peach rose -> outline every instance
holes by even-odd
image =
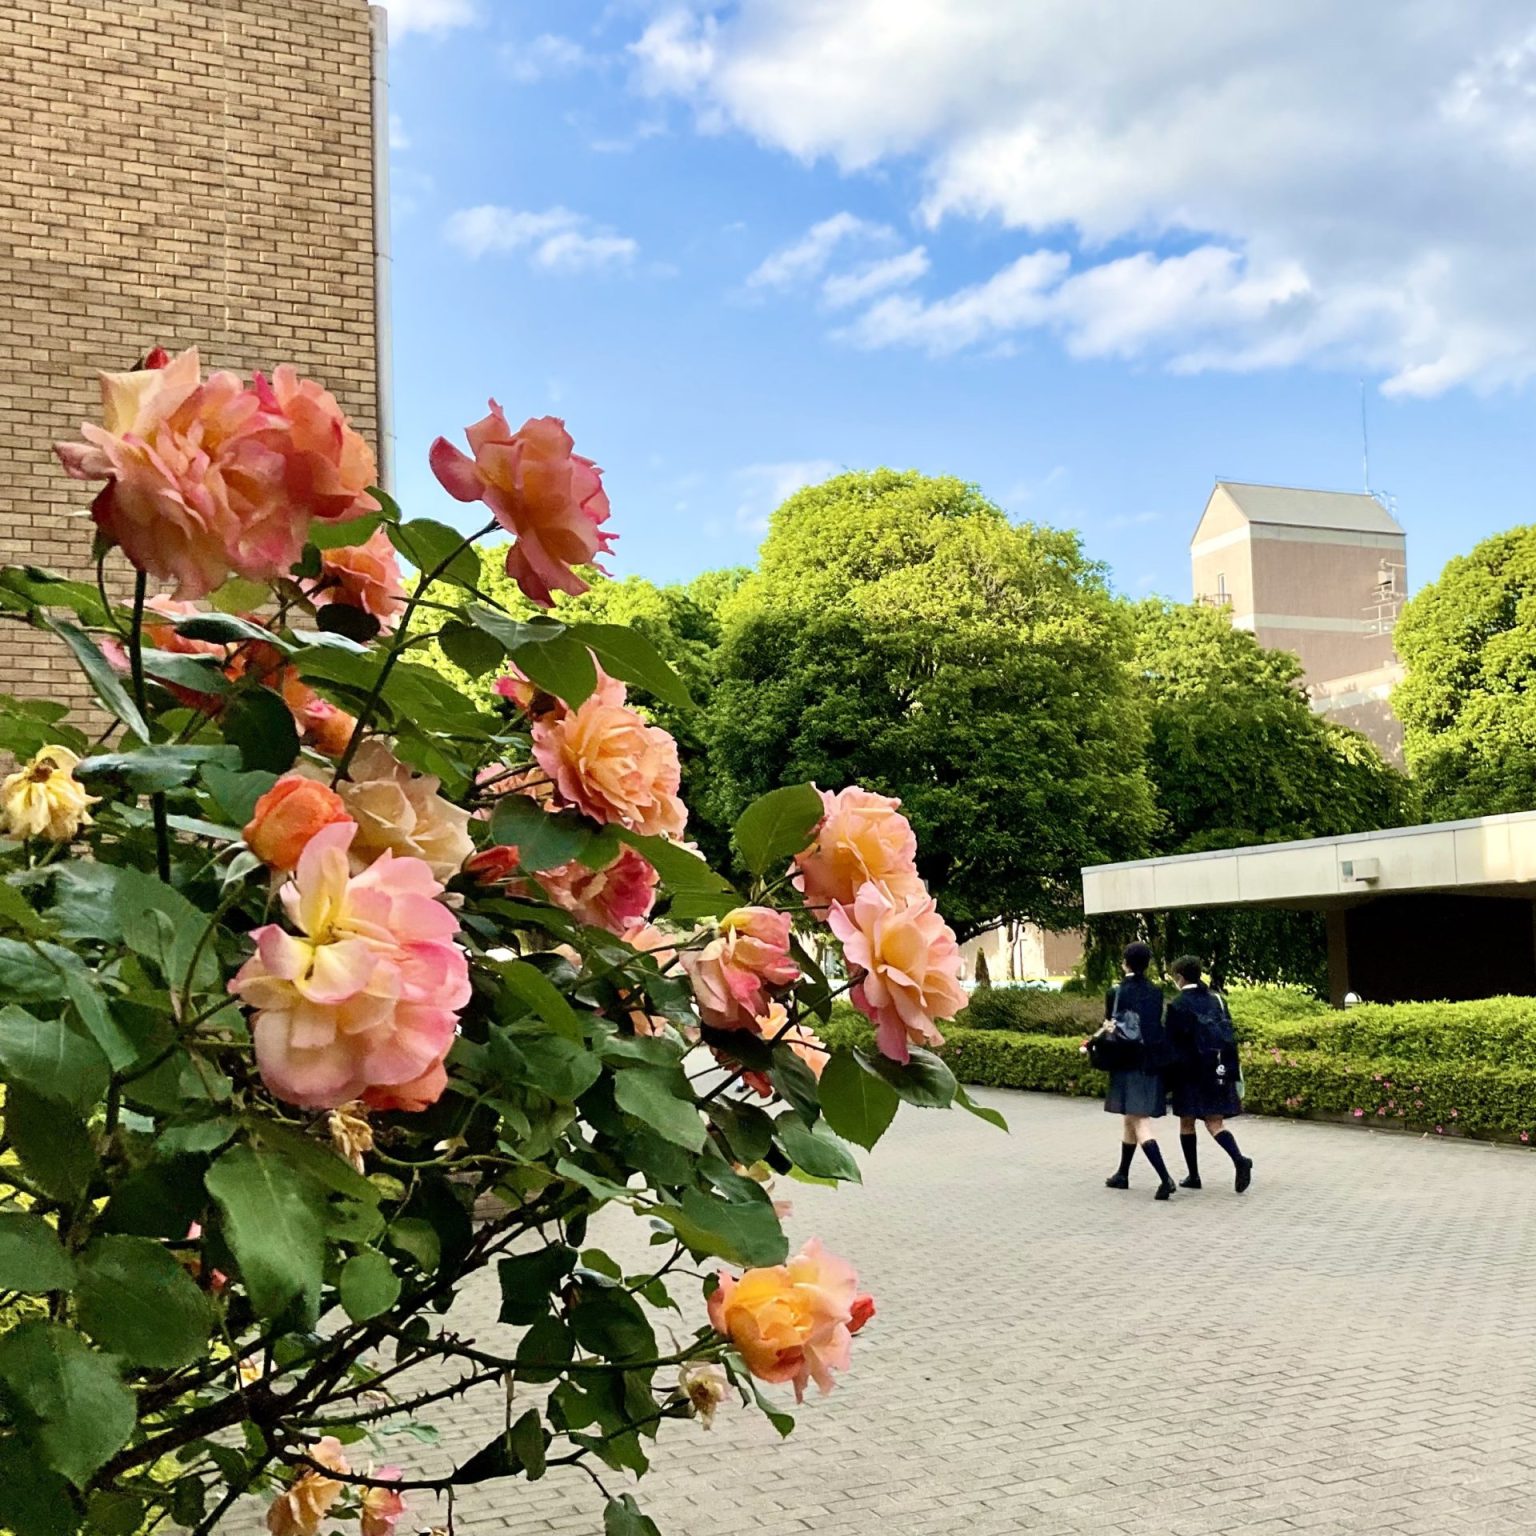
[[[852,1003],[875,1024],[877,1045],[883,1054],[902,1063],[910,1059],[910,1043],[943,1044],[934,1020],[953,1018],[969,1000],[958,979],[960,960],[957,942],[931,897],[908,894],[898,896],[871,881],[860,888],[852,905],[833,904],[827,921],[842,945],[847,965],[858,978],[850,994]]]
[[[433,776],[416,773],[397,760],[383,741],[375,737],[364,743],[353,757],[348,779],[338,784],[338,792],[359,829],[352,850],[354,868],[362,868],[385,850],[423,860],[441,882],[456,874],[474,851],[467,829],[470,814],[438,795],[439,780]]]
[[[102,534],[120,546],[132,565],[160,580],[175,582],[177,599],[195,599],[221,585],[233,568],[242,575],[266,577],[290,565],[303,545],[302,533],[286,563],[272,570],[268,561],[251,562],[242,545],[244,524],[270,521],[286,500],[282,493],[283,459],[263,438],[271,425],[257,396],[233,374],[222,372],[203,380],[195,347],[159,368],[101,375],[102,422],[81,427],[83,442],[57,445],[56,451],[71,477],[109,482],[93,503],[92,516]]]
[[[281,777],[255,804],[252,817],[241,833],[247,845],[262,861],[275,870],[286,871],[293,869],[310,838],[323,826],[350,819],[341,798],[327,786],[305,776],[290,773]]]
[[[266,1523],[271,1536],[317,1536],[331,1509],[343,1490],[342,1482],[310,1468],[301,1472],[285,1493],[279,1496],[269,1508]],[[334,1437],[327,1436],[306,1451],[310,1460],[333,1471],[347,1474],[349,1469],[341,1443]]]
[[[364,439],[353,428],[333,395],[314,380],[301,379],[294,368],[284,364],[275,370],[270,383],[258,372],[252,384],[266,411],[282,425],[278,440],[284,460],[284,480],[290,499],[313,516],[329,522],[345,521],[380,509],[380,503],[369,493],[377,478],[376,458]]]
[[[617,823],[639,833],[682,837],[688,814],[679,796],[680,767],[676,742],[664,729],[649,725],[624,702],[614,702],[612,692],[599,692],[585,700],[577,710],[535,721],[532,732],[533,751],[537,763],[554,782],[558,798],[602,824]]]
[[[834,1385],[833,1371],[848,1368],[854,1307],[858,1298],[856,1273],[851,1265],[826,1253],[817,1239],[812,1239],[788,1264],[747,1270],[738,1280],[723,1271],[707,1306],[712,1326],[731,1341],[754,1376],[769,1383],[793,1381],[797,1401],[803,1400],[805,1388],[813,1379],[825,1395]]]
[[[370,1487],[363,1494],[360,1502],[361,1536],[394,1536],[398,1523],[407,1511],[406,1501],[397,1489]],[[381,1482],[399,1482],[401,1475],[400,1468],[385,1465],[372,1475]]]
[[[307,594],[317,607],[336,602],[361,610],[377,619],[383,631],[393,630],[408,601],[396,553],[384,529],[379,526],[368,539],[360,544],[320,551],[321,574]]]
[[[621,935],[633,924],[648,916],[655,902],[658,876],[653,866],[638,852],[626,845],[608,865],[596,871],[577,861],[537,873],[533,878],[550,902],[572,913],[580,922]]]
[[[386,848],[363,873],[352,875],[347,854],[358,828],[342,821],[316,831],[300,856],[294,877],[279,894],[295,934],[273,923],[252,932],[255,951],[228,986],[253,1012],[257,1067],[270,1090],[286,1102],[310,1109],[334,1109],[359,1098],[378,1108],[381,1097],[400,1096],[420,1108],[446,1086],[441,1064],[456,1035],[457,1013],[470,999],[467,956],[455,941],[459,921],[437,898],[443,889],[421,859],[395,856]]]
[[[681,961],[689,977],[703,1022],[722,1029],[757,1029],[757,1020],[770,1012],[769,989],[787,987],[799,979],[800,972],[790,953],[790,917],[769,908],[748,906],[736,909],[719,920],[719,934],[701,950],[684,953]]]
[[[448,1086],[445,1059],[439,1059],[417,1077],[408,1082],[391,1086],[374,1085],[364,1090],[362,1101],[369,1108],[384,1111],[392,1110],[411,1113],[421,1112],[437,1101]]]
[[[288,669],[281,674],[280,691],[293,716],[303,742],[325,757],[338,760],[345,752],[357,725],[357,718],[322,697],[311,687],[302,681],[295,670]]]
[[[515,666],[511,665],[506,673],[497,678],[493,686],[496,693],[511,702],[534,720],[563,716],[569,713],[567,705],[557,697],[543,690]],[[594,657],[597,682],[592,696],[605,703],[620,705],[626,703],[627,691],[623,682],[608,675]]]
[[[821,792],[825,813],[812,845],[794,858],[799,872],[796,883],[806,896],[808,905],[821,916],[833,902],[852,903],[860,887],[868,881],[885,884],[895,895],[922,891],[915,865],[917,845],[911,826],[899,810],[901,801],[851,786],[836,793]]]
[[[775,1001],[769,1004],[767,1013],[756,1020],[756,1031],[765,1041],[787,1045],[819,1081],[829,1056],[828,1048],[818,1035],[804,1025],[790,1024],[788,1012],[782,1003]],[[742,1072],[742,1084],[764,1098],[771,1098],[775,1090],[770,1075],[754,1069]],[[715,1048],[716,1059],[724,1065],[734,1068],[735,1064],[728,1052]]]
[[[555,589],[576,596],[589,588],[573,567],[589,565],[610,548],[613,536],[600,531],[610,512],[599,469],[591,461],[573,453],[573,442],[562,421],[551,417],[531,419],[514,434],[498,404],[492,400],[489,414],[466,431],[474,458],[470,458],[440,436],[430,450],[430,466],[445,489],[460,502],[484,501],[497,521],[515,540],[507,555],[506,571],[532,602],[550,607]]]

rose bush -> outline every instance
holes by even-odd
[[[626,683],[685,708],[686,692],[642,637],[618,626],[518,619],[479,597],[473,543],[496,528],[515,534],[513,572],[541,604],[609,543],[600,474],[549,418],[512,433],[498,411],[470,432],[474,460],[440,444],[432,463],[457,495],[487,500],[496,520],[472,535],[402,514],[372,480],[372,457],[324,389],[284,368],[249,382],[155,352],[140,371],[104,379],[104,419],[59,452],[70,473],[99,481],[95,586],[24,567],[0,570],[0,611],[68,648],[111,724],[91,740],[58,703],[0,698],[0,746],[19,763],[0,788],[0,1063],[5,1119],[0,1186],[0,1524],[20,1536],[146,1531],[170,1522],[208,1536],[243,1495],[262,1495],[277,1536],[351,1527],[375,1536],[423,1522],[440,1495],[488,1478],[539,1478],[553,1465],[643,1473],[661,1422],[714,1416],[732,1396],[790,1427],[757,1384],[832,1387],[875,1309],[848,1262],[809,1240],[792,1259],[768,1171],[851,1181],[900,1105],[969,1104],[930,1044],[957,1003],[954,940],[915,875],[910,828],[882,797],[789,785],[752,804],[734,830],[747,888],[735,888],[688,847],[675,742],[626,701]],[[398,1463],[435,1404],[480,1386],[510,1408],[479,1449],[430,1477]],[[446,689],[411,656],[426,631],[474,676],[502,678],[494,711]],[[500,1322],[470,1342],[446,1317],[465,1278],[493,1265],[500,1281]],[[878,1026],[880,1050],[829,1049],[816,1031],[844,989]],[[627,1493],[608,1497],[607,1530],[654,1531]],[[622,1263],[628,1220],[657,1250],[637,1268]],[[848,975],[831,981],[815,961],[841,937]],[[117,601],[107,562],[133,566],[133,601]],[[437,606],[432,594],[458,586],[473,600]],[[689,1305],[676,1288],[687,1275],[706,1277]],[[658,1328],[658,1314],[676,1305],[691,1322]]]

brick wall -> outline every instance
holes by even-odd
[[[89,570],[90,529],[72,515],[87,507],[92,488],[65,478],[50,449],[97,412],[96,368],[125,369],[155,343],[175,350],[196,343],[207,365],[245,370],[289,361],[331,387],[369,441],[376,440],[377,384],[374,292],[370,23],[366,0],[0,0],[0,559],[83,574]],[[0,632],[0,691],[75,696],[72,670],[50,641],[9,625]]]

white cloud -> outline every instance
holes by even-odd
[[[767,530],[771,513],[787,498],[801,488],[818,483],[840,472],[843,466],[832,460],[812,459],[755,464],[738,470],[735,477],[740,489],[740,500],[735,513],[736,527],[742,531],[761,534]]]
[[[851,241],[885,243],[895,240],[895,232],[887,226],[863,219],[847,211],[842,211],[814,225],[800,239],[770,255],[747,277],[747,286],[754,288],[784,288],[821,276],[839,247]]]
[[[570,272],[629,265],[640,250],[636,240],[607,231],[583,215],[559,206],[538,213],[488,204],[453,212],[444,227],[447,239],[472,259],[526,251],[531,265],[551,271]]]
[[[399,151],[409,148],[411,141],[405,128],[403,120],[399,114],[391,112],[388,118],[388,141],[390,149]]]
[[[513,80],[523,84],[531,84],[551,76],[567,75],[591,66],[596,62],[581,44],[563,35],[544,33],[530,40],[507,43],[500,51],[504,67]]]
[[[867,263],[853,271],[829,276],[822,285],[822,295],[829,307],[840,308],[853,306],[896,288],[906,287],[922,278],[931,266],[925,247],[919,246],[897,255]]]
[[[481,18],[476,0],[385,0],[391,40],[397,40],[411,32],[438,33],[473,24]]]
[[[729,125],[807,161],[827,157],[846,173],[912,163],[922,181],[918,212],[933,227],[964,219],[1022,232],[1026,254],[985,282],[927,301],[887,293],[854,319],[849,332],[866,344],[996,345],[1013,333],[1048,326],[1082,355],[1138,356],[1184,368],[1262,368],[1307,362],[1381,372],[1395,392],[1429,394],[1463,382],[1490,388],[1536,376],[1536,246],[1529,221],[1536,170],[1536,32],[1527,0],[1356,0],[1214,7],[1205,0],[1127,6],[1122,0],[1001,0],[967,7],[939,0],[742,0],[717,16],[702,2],[656,18],[633,47],[641,89],[684,96],[710,130]]]

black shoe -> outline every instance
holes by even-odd
[[[1179,1187],[1186,1189],[1199,1190],[1203,1188],[1202,1182],[1200,1176],[1196,1174],[1191,1174],[1179,1182]]]
[[[1104,1180],[1106,1187],[1113,1189],[1126,1189],[1130,1188],[1128,1175],[1117,1172]]]
[[[1165,1201],[1171,1198],[1177,1187],[1171,1178],[1164,1181],[1155,1193],[1154,1200]]]
[[[1239,1159],[1236,1165],[1235,1187],[1236,1193],[1241,1194],[1248,1189],[1252,1181],[1252,1175],[1254,1164],[1252,1158],[1244,1157]]]

